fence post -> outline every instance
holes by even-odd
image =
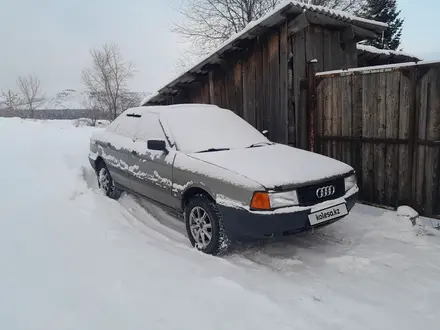
[[[413,90],[412,108],[410,114],[409,123],[410,127],[409,132],[409,157],[408,164],[410,176],[410,206],[417,210],[420,213],[430,216],[430,210],[425,210],[426,202],[426,196],[419,201],[417,199],[417,190],[418,168],[421,165],[419,161],[419,148],[420,144],[419,135],[421,129],[419,120],[421,115],[422,99],[424,97],[429,97],[424,94],[429,91],[421,88],[420,89],[421,79],[429,72],[430,66],[421,66],[415,65],[412,72]],[[426,182],[424,182],[423,189],[425,189]]]
[[[315,153],[316,147],[316,124],[317,120],[316,107],[316,66],[317,60],[315,59],[307,62],[307,79],[308,83],[307,104],[308,129],[309,139],[309,150]]]

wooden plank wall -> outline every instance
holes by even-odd
[[[188,94],[184,102],[189,103],[209,103],[218,105],[232,110],[261,131],[269,129],[269,138],[274,141],[288,144],[289,125],[293,125],[288,119],[293,117],[288,114],[288,62],[290,51],[290,46],[287,28],[287,22],[265,36],[255,38],[249,42],[244,52],[230,57],[226,56],[222,64],[216,68],[212,68],[211,72],[203,78],[199,78],[190,86]]]
[[[179,94],[163,103],[209,103],[218,105],[232,110],[260,130],[269,130],[269,138],[274,141],[306,149],[308,145],[307,78],[307,63],[314,58],[318,60],[316,71],[339,69],[357,66],[356,44],[341,45],[340,31],[330,30],[320,26],[311,25],[293,35],[289,35],[288,28],[288,21],[280,26],[270,30],[268,34],[247,41],[244,52],[225,55],[221,64],[216,67],[209,67],[209,74],[199,77]]]
[[[295,107],[295,121],[298,127],[302,128],[307,127],[308,120],[307,101],[307,86],[306,82],[307,76],[307,63],[316,58],[317,61],[315,70],[319,72],[357,67],[357,54],[356,43],[354,40],[346,43],[341,43],[341,32],[337,30],[331,30],[321,26],[315,25],[311,25],[292,36],[291,42],[294,59],[293,69],[294,75],[294,81],[293,96]],[[307,129],[297,129],[295,138],[299,147],[306,149],[308,145],[309,138]]]
[[[354,167],[358,175],[361,190],[360,199],[371,203],[395,207],[404,204],[410,205],[418,209],[423,215],[440,215],[440,207],[438,202],[440,195],[440,63],[386,71],[359,73],[348,75],[338,74],[322,78],[317,87],[318,152],[350,164]]]

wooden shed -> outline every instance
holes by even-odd
[[[162,104],[191,103],[210,103],[231,109],[260,130],[268,129],[270,140],[302,148],[308,148],[309,141],[308,128],[310,122],[307,109],[308,100],[308,74],[315,74],[307,70],[309,62],[314,62],[314,70],[321,71],[358,67],[358,54],[357,43],[368,38],[376,38],[387,28],[386,24],[357,17],[343,12],[297,2],[288,2],[257,21],[253,22],[192,68],[161,88],[154,96],[142,103],[143,106]]]

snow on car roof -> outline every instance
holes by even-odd
[[[215,105],[203,104],[179,104],[175,105],[165,105],[137,107],[126,110],[123,114],[142,115],[148,113],[155,113],[160,115],[161,120],[164,120],[165,127],[170,130],[174,140],[179,150],[190,153],[212,148],[226,148],[231,149],[240,148],[244,148],[256,143],[269,142],[266,137],[250,124],[230,110]]]
[[[127,114],[141,115],[145,113],[160,113],[166,115],[170,113],[173,113],[177,111],[182,112],[180,111],[190,110],[194,113],[194,110],[205,111],[214,109],[226,111],[232,111],[230,110],[221,108],[216,105],[204,104],[196,104],[190,103],[192,104],[186,104],[164,105],[157,105],[136,107],[127,109],[124,113]]]

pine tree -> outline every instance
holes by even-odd
[[[379,48],[394,50],[398,48],[401,42],[402,30],[404,19],[399,18],[401,11],[397,9],[397,5],[396,0],[366,0],[365,8],[358,14],[365,18],[386,23],[390,26],[385,30],[383,35],[376,39],[367,41],[366,44]]]

